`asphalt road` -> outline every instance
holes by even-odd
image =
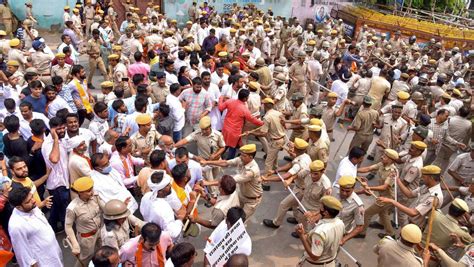
[[[279,181],[278,183],[272,183],[271,191],[265,192],[261,203],[253,216],[247,223],[247,230],[252,240],[252,254],[250,258],[250,266],[296,266],[303,253],[304,249],[299,239],[292,238],[290,234],[294,229],[294,225],[285,222],[276,230],[265,227],[262,223],[263,219],[272,219],[276,214],[277,209],[281,200],[289,194]],[[364,266],[375,266],[377,257],[372,250],[373,247],[379,240],[377,233],[383,231],[369,228],[365,239],[355,239],[348,241],[344,247],[349,252]],[[336,125],[334,133],[335,141],[331,143],[330,154],[330,161],[328,165],[326,173],[331,180],[334,180],[335,172],[340,161],[347,154],[349,145],[354,133],[349,133],[344,140],[345,131]],[[204,248],[206,240],[212,231],[203,227],[200,236],[195,238],[189,238],[184,241],[190,242],[195,246],[198,252],[198,256],[196,259],[195,266],[202,266],[204,256],[202,250]],[[63,248],[63,254],[65,266],[73,266],[75,261],[69,249]],[[44,36],[50,47],[54,50],[58,44],[59,35],[44,34]],[[357,266],[347,256],[340,252],[337,259],[343,266]],[[97,70],[92,83],[98,88],[103,79],[98,70]],[[256,158],[263,173],[264,168],[263,152],[258,152]],[[210,210],[201,203],[198,207],[199,212],[204,216],[209,215]],[[374,201],[372,197],[365,196],[361,196],[367,208]],[[87,57],[81,55],[81,64],[87,67]],[[281,165],[285,163],[282,157],[287,154],[281,151],[279,157]],[[62,245],[63,234],[57,236],[59,244]],[[361,166],[365,166],[374,163],[366,160]],[[228,169],[226,173],[232,174],[234,170]],[[258,147],[257,151],[260,151],[261,145],[257,142]],[[338,155],[334,155],[340,145]],[[376,179],[373,179],[369,184],[374,184]],[[447,177],[449,183],[451,183],[451,178]],[[99,89],[93,91],[98,94]],[[293,215],[289,211],[288,216]]]

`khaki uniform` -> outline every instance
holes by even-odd
[[[309,118],[306,104],[302,103],[296,110],[294,110],[293,114],[291,117],[292,120],[300,119],[304,119]],[[292,130],[292,133],[290,137],[290,140],[294,142],[295,138],[303,138],[303,136],[306,130],[303,126],[299,126],[299,128],[296,128]]]
[[[131,214],[124,222],[121,226],[115,226],[115,228],[108,232],[104,224],[100,230],[100,237],[102,241],[102,246],[110,246],[119,249],[130,239],[130,230],[136,227],[141,228],[145,223]]]
[[[405,245],[399,240],[395,240],[391,237],[387,236],[382,239],[379,242],[374,248],[374,252],[378,255],[378,267],[397,267],[402,266],[419,267],[423,267],[423,260],[415,255],[415,249],[411,247]]]
[[[128,97],[131,96],[130,88],[129,87],[127,82],[123,82],[121,78],[126,78],[128,77],[127,68],[123,63],[119,62],[111,71],[111,75],[114,83],[114,88],[117,87],[123,87],[124,91],[124,97]]]
[[[78,197],[73,199],[66,208],[65,229],[66,233],[71,243],[73,252],[80,251],[79,258],[82,263],[87,266],[91,260],[95,252],[101,245],[100,235],[99,231],[102,225],[102,212],[101,210],[105,204],[99,199],[98,195],[94,195],[88,202],[84,202]],[[75,225],[77,233],[77,238],[72,226]],[[79,267],[82,265],[78,262],[74,266]]]
[[[41,81],[45,84],[51,84],[50,62],[55,57],[51,55],[43,52],[44,51],[37,51],[33,53],[30,55],[31,59],[32,66],[36,68],[37,70],[38,75]]]
[[[86,36],[88,36],[92,33],[90,33],[91,26],[94,20],[95,10],[94,12],[94,7],[90,6],[85,6],[84,9],[85,24],[85,28]]]
[[[395,233],[390,221],[390,210],[394,206],[390,204],[385,204],[377,201],[365,210],[364,221],[364,234],[370,222],[372,217],[376,214],[378,214],[381,223],[384,227],[386,233],[391,236]],[[390,186],[384,191],[378,191],[380,196],[381,196],[393,199],[394,197],[394,187],[396,180],[395,180],[398,175],[398,170],[394,163],[385,167],[380,161],[377,166],[378,185],[383,185],[387,184]]]
[[[418,187],[421,177],[421,169],[423,166],[423,159],[421,155],[413,158],[411,156],[407,159],[401,169],[400,177],[410,190],[414,190]],[[408,206],[414,201],[406,197],[403,193],[399,191],[398,194],[398,202],[406,206]],[[400,212],[399,215],[399,225],[402,226],[406,225],[408,222],[408,215]]]
[[[105,80],[108,80],[108,77],[105,65],[103,60],[100,56],[100,42],[92,38],[88,41],[86,50],[89,57],[89,72],[88,83],[91,83],[92,81],[93,76],[97,67],[98,67]]]
[[[225,142],[222,133],[211,128],[211,134],[208,136],[204,136],[200,130],[193,132],[185,138],[188,142],[193,142],[193,141],[197,143],[198,155],[204,159],[209,160],[211,155],[212,155],[221,148],[225,148]],[[221,167],[216,167],[207,166],[203,168],[203,174],[207,181],[212,181],[218,178],[220,173]],[[213,193],[218,193],[218,188],[214,186],[210,188]]]
[[[138,151],[140,152],[146,149],[150,149],[150,153],[152,152],[154,147],[158,145],[158,142],[162,135],[156,131],[156,130],[153,124],[152,127],[146,135],[145,137],[138,132],[131,136],[132,144],[132,151]],[[148,157],[148,153],[147,155],[142,154],[139,156],[145,159],[149,158]]]
[[[312,178],[310,173],[308,173],[305,178],[304,183],[304,189],[303,196],[301,202],[305,208],[309,211],[314,211],[319,212],[321,203],[320,200],[331,187],[331,183],[328,177],[324,173],[318,182],[313,182]],[[305,231],[314,226],[309,224],[304,216],[303,212],[299,209],[294,209],[293,212],[298,222],[303,224]]]
[[[297,156],[292,162],[292,167],[288,171],[292,176],[296,174],[295,184],[293,188],[293,191],[300,201],[302,199],[304,190],[305,182],[305,178],[309,173],[309,166],[311,162],[311,159],[308,154],[304,153],[304,154]],[[295,212],[298,207],[298,203],[290,193],[289,195],[282,200],[279,206],[276,217],[273,221],[273,225],[281,225],[285,216],[287,211],[292,207]]]
[[[255,211],[257,207],[261,201],[263,191],[260,179],[260,170],[255,160],[253,160],[249,163],[244,166],[240,157],[227,161],[228,165],[237,167],[238,173],[234,176],[234,180],[238,183],[238,187],[240,206],[244,211],[246,215],[246,220],[248,220]]]
[[[400,145],[400,141],[406,139],[407,131],[407,122],[403,119],[401,117],[396,120],[393,120],[392,114],[385,114],[380,117],[380,122],[382,125],[381,133],[379,138],[387,148],[392,148],[397,149]],[[380,161],[380,158],[383,153],[384,149],[377,145],[374,147],[375,151],[375,155],[374,159],[376,162]],[[396,138],[397,136],[401,139]]]
[[[272,73],[268,67],[266,66],[262,67],[254,71],[258,74],[259,74],[259,79],[258,81],[261,85],[268,86],[272,81],[273,80]],[[269,93],[264,91],[264,93],[268,94]]]
[[[329,106],[325,106],[323,109],[323,114],[321,118],[324,122],[326,126],[326,130],[332,142],[333,138],[333,128],[337,118],[336,113],[337,109],[339,109],[339,107],[338,106],[334,106],[330,107]]]
[[[159,82],[154,82],[150,84],[150,87],[152,91],[151,100],[152,98],[153,103],[158,103],[165,102],[166,100],[167,95],[169,95],[170,94],[169,87],[165,85],[165,87],[160,87],[158,83]]]
[[[364,224],[364,214],[365,212],[363,203],[359,196],[354,192],[352,194],[349,198],[342,200],[340,198],[338,190],[334,190],[333,195],[340,200],[343,206],[343,210],[339,213],[338,217],[343,221],[346,228],[346,232],[351,232],[356,226],[360,226]]]
[[[313,262],[305,252],[303,256],[300,261],[298,266],[313,266],[318,265],[330,267],[336,267],[335,261],[339,248],[339,244],[343,237],[344,233],[344,224],[341,219],[337,218],[325,219],[321,219],[317,224],[313,230],[308,233],[309,242],[311,245],[311,249],[313,254],[320,257],[317,261]]]
[[[27,58],[20,50],[12,48],[9,52],[8,55],[8,59],[11,60],[15,60],[19,62],[20,64],[18,71],[22,72],[23,73],[25,69],[25,66],[27,62]]]
[[[21,72],[17,70],[17,71],[12,74],[11,78],[14,79],[12,78],[17,78],[18,80],[17,84],[21,86],[21,87],[26,86],[26,82],[24,78],[24,74]]]
[[[419,213],[417,216],[409,218],[410,222],[418,225],[422,229],[425,227],[426,221],[432,208],[432,205],[434,200],[434,196],[436,193],[439,201],[436,208],[441,208],[443,201],[443,196],[441,188],[439,184],[438,184],[430,188],[424,185],[412,191],[417,197],[416,201],[412,203],[411,208],[415,208]]]
[[[373,134],[374,128],[373,124],[377,122],[379,114],[376,110],[369,108],[362,108],[357,114],[353,122],[353,126],[358,130],[354,136],[351,142],[349,150],[355,147],[361,147],[365,151],[367,151],[373,139]]]
[[[312,161],[316,160],[320,160],[323,161],[326,166],[329,158],[329,147],[327,143],[320,137],[316,142],[312,142],[311,140],[310,144],[307,151]]]
[[[435,244],[442,249],[446,250],[453,245],[452,239],[449,234],[454,233],[459,236],[464,243],[472,243],[472,238],[469,234],[469,232],[461,228],[457,220],[448,214],[444,214],[438,210],[435,210],[436,214],[433,221],[432,228],[431,238],[430,242]],[[423,233],[422,243],[425,245],[428,231],[426,227]]]
[[[284,127],[281,122],[280,117],[282,113],[271,108],[265,115],[263,119],[264,123],[260,131],[267,134],[268,146],[267,157],[265,161],[265,171],[267,172],[276,168],[277,164],[278,152],[282,149],[286,142],[285,138],[286,134]]]
[[[390,91],[391,87],[390,83],[384,78],[379,76],[372,78],[371,87],[370,87],[368,95],[372,97],[374,101],[373,100],[372,108],[376,110],[378,110],[381,106],[382,101],[384,96]]]
[[[307,64],[305,63],[301,64],[298,62],[294,62],[289,69],[289,76],[296,78],[292,80],[291,86],[287,95],[288,96],[292,96],[294,92],[301,92],[306,98],[306,88],[305,77],[307,76],[308,68]]]
[[[221,223],[225,218],[229,209],[233,207],[237,207],[240,206],[239,198],[237,192],[235,192],[230,195],[221,195],[217,197],[217,201],[213,208],[211,212],[211,225],[215,227]]]
[[[10,9],[7,5],[3,4],[0,4],[0,13],[2,20],[1,18],[2,23],[5,27],[5,31],[7,35],[7,36],[11,36],[12,32],[13,23],[13,19],[12,14]]]
[[[59,76],[63,78],[63,80],[65,83],[69,80],[68,77],[72,68],[72,66],[68,64],[64,64],[64,66],[62,67],[58,64],[51,67],[51,77]]]

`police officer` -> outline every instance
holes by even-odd
[[[374,247],[374,251],[378,256],[378,266],[389,267],[408,266],[419,267],[423,266],[423,260],[415,255],[415,246],[421,242],[422,234],[420,228],[414,224],[408,224],[401,229],[401,237],[399,240],[395,240],[391,237],[387,236],[380,240],[378,244]]]
[[[66,208],[65,229],[67,237],[71,245],[72,252],[80,261],[76,262],[75,267],[87,266],[91,260],[95,251],[99,248],[101,243],[99,231],[102,225],[102,210],[104,204],[93,190],[93,180],[89,177],[81,177],[75,181],[71,186],[71,189],[78,194],[78,197],[73,199]],[[75,225],[77,233],[77,238],[72,226]]]
[[[295,184],[293,191],[300,200],[303,196],[304,187],[305,181],[304,181],[309,172],[309,166],[311,163],[311,159],[306,151],[309,145],[307,142],[297,137],[294,142],[294,149],[295,157],[292,162],[278,168],[274,171],[277,173],[285,171],[285,173],[281,176],[285,181],[285,187],[288,187],[295,180]],[[278,209],[277,215],[274,220],[264,219],[263,224],[268,227],[273,228],[278,228],[281,224],[289,208],[293,207],[294,212],[296,210],[298,204],[291,193],[286,198],[282,200]],[[280,181],[278,174],[267,177],[263,175],[262,179],[265,181]],[[296,224],[296,219],[291,217],[287,219],[288,222]]]
[[[239,185],[239,196],[240,206],[245,212],[247,220],[252,216],[262,199],[262,195],[263,191],[260,179],[260,170],[258,164],[254,159],[256,152],[256,144],[249,144],[244,146],[240,147],[241,156],[230,160],[205,160],[201,161],[201,164],[206,165],[211,165],[223,167],[233,166],[237,167],[237,174],[233,176],[235,180]],[[208,182],[208,185],[217,186],[219,181]]]
[[[346,233],[341,241],[342,245],[350,239],[355,237],[360,238],[364,236],[358,235],[363,231],[364,223],[364,212],[365,214],[364,204],[358,195],[354,191],[356,181],[355,177],[349,176],[341,176],[338,181],[339,189],[334,191],[333,194],[342,204],[343,208],[340,213],[339,217],[344,223],[346,231],[344,232]]]
[[[144,223],[139,219],[132,215],[131,214],[127,207],[127,204],[117,199],[112,199],[106,203],[103,210],[104,224],[100,231],[100,237],[103,245],[111,246],[118,249],[130,239],[130,228],[134,229],[135,232],[139,232],[139,230]]]
[[[363,107],[357,114],[351,126],[346,129],[356,132],[350,144],[349,149],[350,150],[354,147],[361,147],[365,151],[367,151],[373,139],[374,126],[378,120],[379,115],[377,111],[371,108],[373,100],[371,96],[365,96],[363,102]]]
[[[325,195],[331,195],[332,190],[331,183],[329,179],[325,173],[325,165],[321,160],[316,160],[310,163],[310,173],[305,177],[304,184],[304,188],[303,197],[300,201],[310,214],[311,212],[314,213],[319,212],[321,205],[321,198]],[[301,209],[297,209],[293,211],[298,222],[303,224],[305,230],[310,230],[315,225],[306,219]],[[292,232],[291,235],[296,238],[299,237],[296,232]]]
[[[440,181],[441,170],[438,166],[432,165],[422,167],[421,171],[424,185],[413,190],[408,189],[399,178],[397,180],[397,184],[402,193],[409,198],[416,198],[416,200],[408,207],[392,199],[384,197],[377,198],[383,203],[393,204],[399,211],[408,215],[409,217],[409,221],[417,225],[421,228],[424,228],[426,221],[426,217],[431,210],[433,205],[434,199],[436,196],[438,199],[438,205],[434,208],[440,208],[443,201],[443,194],[439,183]]]
[[[267,156],[265,162],[265,172],[268,174],[277,167],[278,152],[282,149],[286,142],[285,138],[286,136],[286,132],[284,126],[281,121],[282,113],[274,109],[274,101],[270,98],[265,98],[262,102],[264,106],[266,113],[263,119],[264,123],[263,127],[257,132],[251,133],[256,136],[266,136],[268,140],[268,147]]]
[[[378,191],[380,196],[384,196],[394,198],[394,187],[398,174],[398,170],[394,162],[399,159],[398,153],[392,149],[385,149],[380,162],[376,164],[358,169],[358,173],[365,173],[371,171],[377,171],[378,180],[379,182],[377,186],[369,186],[365,183],[363,183],[364,188],[369,191]],[[376,201],[376,202],[369,207],[365,212],[364,219],[364,230],[360,235],[364,235],[367,228],[373,215],[378,214],[386,233],[381,236],[389,235],[393,236],[395,233],[390,221],[389,209],[394,207]]]
[[[425,150],[427,146],[424,142],[420,141],[412,141],[410,148],[407,155],[406,152],[404,157],[400,152],[401,161],[403,164],[401,168],[400,177],[402,183],[408,188],[412,190],[416,189],[419,185],[421,178],[421,170],[423,166],[423,160],[422,155]],[[411,204],[412,200],[411,200],[403,194],[401,192],[397,192],[398,200],[401,204],[408,206]],[[403,226],[403,225],[407,224],[408,216],[404,213],[399,214],[399,224]]]
[[[334,197],[330,196],[325,196],[321,198],[321,210],[320,208],[321,219],[309,233],[306,233],[302,224],[298,224],[295,230],[304,246],[305,250],[302,258],[301,258],[298,266],[310,266],[319,265],[331,267],[336,266],[335,261],[340,244],[344,234],[344,224],[341,219],[337,217],[342,209],[342,205],[340,201]]]
[[[309,140],[308,140],[310,144],[308,149],[308,153],[311,158],[311,160],[320,160],[326,165],[328,161],[329,157],[329,145],[325,142],[323,138],[321,138],[322,132],[322,127],[318,125],[310,125],[307,127],[309,135]]]
[[[89,73],[88,80],[87,79],[89,89],[96,89],[92,85],[92,79],[97,67],[98,67],[101,73],[104,77],[104,80],[109,80],[108,76],[103,59],[100,55],[100,45],[104,45],[104,41],[99,34],[99,30],[95,29],[92,32],[92,38],[88,41],[86,50],[89,57],[89,69],[90,69]]]
[[[306,104],[304,102],[304,96],[300,92],[296,92],[291,96],[291,100],[294,108],[292,111],[284,115],[292,115],[291,118],[293,120],[301,120],[307,118],[308,118],[308,113]],[[296,138],[303,138],[303,135],[306,129],[302,126],[298,125],[297,126],[293,126],[292,131],[292,133],[290,137],[290,141],[296,140],[294,139]]]
[[[211,119],[209,116],[205,116],[199,120],[199,125],[200,131],[196,131],[192,133],[183,139],[177,142],[175,145],[176,148],[183,146],[191,142],[196,142],[198,151],[198,156],[194,159],[199,161],[204,160],[220,160],[222,155],[225,150],[225,142],[222,133],[218,131],[211,128]],[[212,181],[218,178],[220,171],[220,167],[209,167],[203,167],[203,173],[205,177],[208,181]],[[213,193],[217,193],[217,188],[211,187]]]

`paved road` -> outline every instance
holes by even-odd
[[[262,220],[267,218],[270,219],[275,216],[279,203],[288,193],[280,183],[273,183],[271,191],[265,192],[261,203],[254,215],[247,224],[247,230],[252,239],[253,250],[250,259],[251,266],[294,266],[296,265],[304,250],[300,240],[294,238],[289,234],[294,230],[294,225],[289,224],[285,221],[281,227],[275,230],[263,226]],[[372,249],[379,239],[377,235],[381,230],[368,229],[366,239],[355,239],[348,241],[345,247],[352,255],[358,259],[363,266],[374,266],[377,258]],[[334,134],[335,140],[331,145],[330,161],[326,173],[332,181],[334,178],[335,172],[340,161],[347,153],[348,147],[354,133],[349,133],[344,140],[345,132],[337,125]],[[202,266],[203,256],[202,250],[204,247],[206,238],[211,234],[211,230],[203,228],[199,237],[185,240],[192,243],[197,249],[199,254],[196,260],[195,266]],[[74,259],[69,249],[63,249],[63,253],[65,266],[73,266]],[[57,47],[59,35],[47,35],[46,39],[51,48]],[[338,261],[345,265],[352,266],[356,266],[352,261],[341,252],[338,256]],[[264,170],[263,152],[258,152],[256,157],[259,165],[262,171]],[[204,215],[208,215],[210,210],[201,203],[198,208],[200,213]],[[373,202],[373,198],[366,196],[361,196],[367,208]],[[94,84],[98,89],[102,78],[101,76],[94,76]],[[86,66],[87,58],[82,55],[80,63]],[[280,164],[284,163],[283,159],[284,154],[280,152]],[[62,245],[63,234],[58,236],[58,240]],[[362,166],[372,164],[372,162],[365,161]],[[337,149],[341,145],[338,155],[334,155]],[[226,170],[227,173],[232,174],[233,170]],[[260,145],[257,141],[258,151],[260,151]],[[375,184],[375,178],[371,183]],[[291,211],[287,214],[291,217]],[[100,75],[97,70],[96,75]],[[97,88],[94,92],[99,92]],[[448,183],[452,183],[449,179]]]

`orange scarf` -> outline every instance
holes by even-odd
[[[79,154],[75,152],[75,154],[84,159],[87,160],[88,163],[91,169],[94,169],[92,168],[91,159],[89,157],[82,155]]]
[[[125,157],[120,156],[123,165],[125,170],[125,176],[126,178],[130,178],[130,173],[128,164],[126,158],[127,160],[128,156],[124,158]]]
[[[135,258],[136,264],[137,267],[142,267],[143,265],[143,242],[140,242],[138,245],[137,250],[135,254]],[[161,246],[158,244],[155,248],[157,256],[159,267],[164,267],[165,265],[165,260],[163,254],[161,250]]]

